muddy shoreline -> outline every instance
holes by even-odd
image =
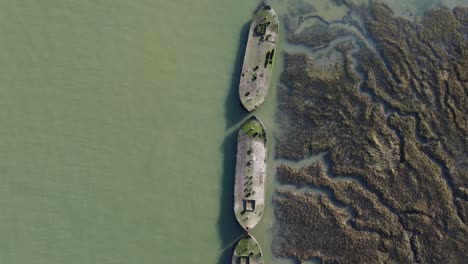
[[[328,22],[313,16],[303,18],[299,21],[285,20],[289,43],[306,47],[313,52],[328,49],[323,57],[313,59],[303,53],[285,53],[285,68],[282,73],[277,119],[281,132],[276,145],[275,158],[297,161],[318,153],[324,153],[330,170],[327,175],[321,162],[314,162],[303,168],[293,168],[283,165],[277,168],[277,179],[281,184],[303,188],[311,187],[326,190],[327,195],[312,192],[278,189],[274,196],[275,214],[278,224],[273,245],[273,253],[279,257],[290,257],[300,261],[319,259],[326,263],[465,263],[468,259],[464,248],[468,241],[468,229],[466,223],[468,216],[468,174],[466,157],[468,126],[466,119],[467,105],[468,8],[464,7],[434,9],[415,21],[396,16],[388,6],[378,2],[357,6],[345,2],[350,10],[344,20]],[[309,19],[318,21],[303,30],[295,32],[302,22]],[[351,208],[344,211],[336,203]],[[350,180],[336,180],[346,176]]]

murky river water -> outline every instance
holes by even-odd
[[[0,263],[80,263],[229,263],[232,244],[242,233],[235,220],[232,210],[236,131],[241,120],[247,116],[238,103],[237,89],[246,31],[253,11],[259,2],[251,0],[231,1],[200,0],[74,1],[68,0],[20,1],[6,1],[0,2],[0,185]],[[267,210],[260,225],[253,231],[263,248],[267,263],[282,263],[287,260],[273,260],[270,251],[274,221],[270,200],[274,183],[270,179],[267,191]],[[271,93],[265,105],[256,112],[271,132],[270,138],[274,138],[274,116],[278,78],[282,65],[282,56],[278,54]],[[343,15],[343,8],[333,8],[325,1],[317,1],[312,12],[320,12],[327,20]],[[272,3],[280,16],[304,5],[304,1],[276,1]],[[286,46],[284,39],[279,44],[280,49]]]
[[[233,90],[236,85],[241,29],[250,18],[257,3],[249,0],[221,2],[212,0],[186,1],[137,0],[89,1],[0,1],[0,8],[0,125],[0,263],[101,263],[218,263],[222,248],[240,234],[230,216],[232,205],[221,199],[231,199],[232,189],[224,179],[233,168],[231,156],[225,156],[226,151],[232,151],[231,142],[222,146],[235,124],[245,116],[239,107]]]

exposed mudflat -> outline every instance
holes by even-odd
[[[342,20],[328,21],[318,16],[305,16],[290,18],[286,23],[289,45],[308,50],[310,54],[299,52],[285,54],[285,68],[282,73],[277,120],[280,131],[275,153],[277,159],[299,161],[324,152],[325,158],[300,168],[284,165],[278,166],[276,176],[280,185],[274,196],[275,213],[277,225],[273,246],[275,256],[295,258],[299,262],[317,258],[326,263],[468,263],[468,226],[468,171],[467,167],[468,103],[468,8],[464,7],[432,9],[418,19],[398,18],[386,4],[372,2],[368,5],[355,5],[340,1],[349,11]],[[279,188],[284,185],[298,188]]]

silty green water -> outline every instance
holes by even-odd
[[[77,1],[67,0],[21,1],[0,1],[0,189],[0,263],[12,264],[99,263],[222,263],[231,256],[232,247],[222,251],[241,234],[232,212],[232,197],[235,142],[232,136],[239,121],[246,116],[238,104],[237,89],[242,52],[241,29],[251,18],[258,1],[179,0],[175,1],[149,0]]]
[[[99,263],[229,263],[234,243],[242,233],[233,214],[233,183],[237,130],[241,120],[248,117],[239,104],[237,90],[248,25],[258,1],[179,0],[175,1],[149,0],[78,1],[66,0],[6,0],[0,2],[0,192],[0,263],[12,264]],[[284,50],[296,51],[298,47],[287,44],[284,38],[285,31],[282,26],[270,92],[264,105],[255,111],[270,132],[266,198],[266,209],[262,220],[252,232],[264,251],[265,263],[291,263],[286,259],[275,259],[271,254],[272,235],[275,227],[271,197],[274,187],[272,150],[276,131],[274,121],[277,88]],[[329,1],[287,0],[272,0],[273,6],[281,21],[287,16],[293,17],[302,13],[319,14],[326,20],[340,19],[346,12],[345,8]],[[435,0],[409,1],[388,1],[399,15],[416,14]],[[446,0],[449,5],[458,0]]]

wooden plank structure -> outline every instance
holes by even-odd
[[[261,121],[256,116],[252,116],[241,125],[238,136],[234,193],[234,209],[236,217],[239,223],[247,232],[258,224],[263,214],[265,203],[265,189],[266,167],[267,151],[266,142],[267,140],[265,128]]]
[[[246,236],[240,239],[234,250],[232,261],[232,264],[263,264],[263,255],[260,246],[256,240],[251,235],[247,234]]]
[[[245,52],[242,71],[240,79],[239,92],[240,99],[242,104],[249,112],[254,110],[260,106],[264,101],[268,93],[271,79],[277,39],[279,32],[279,23],[277,15],[271,7],[267,5],[258,11],[251,24]]]

